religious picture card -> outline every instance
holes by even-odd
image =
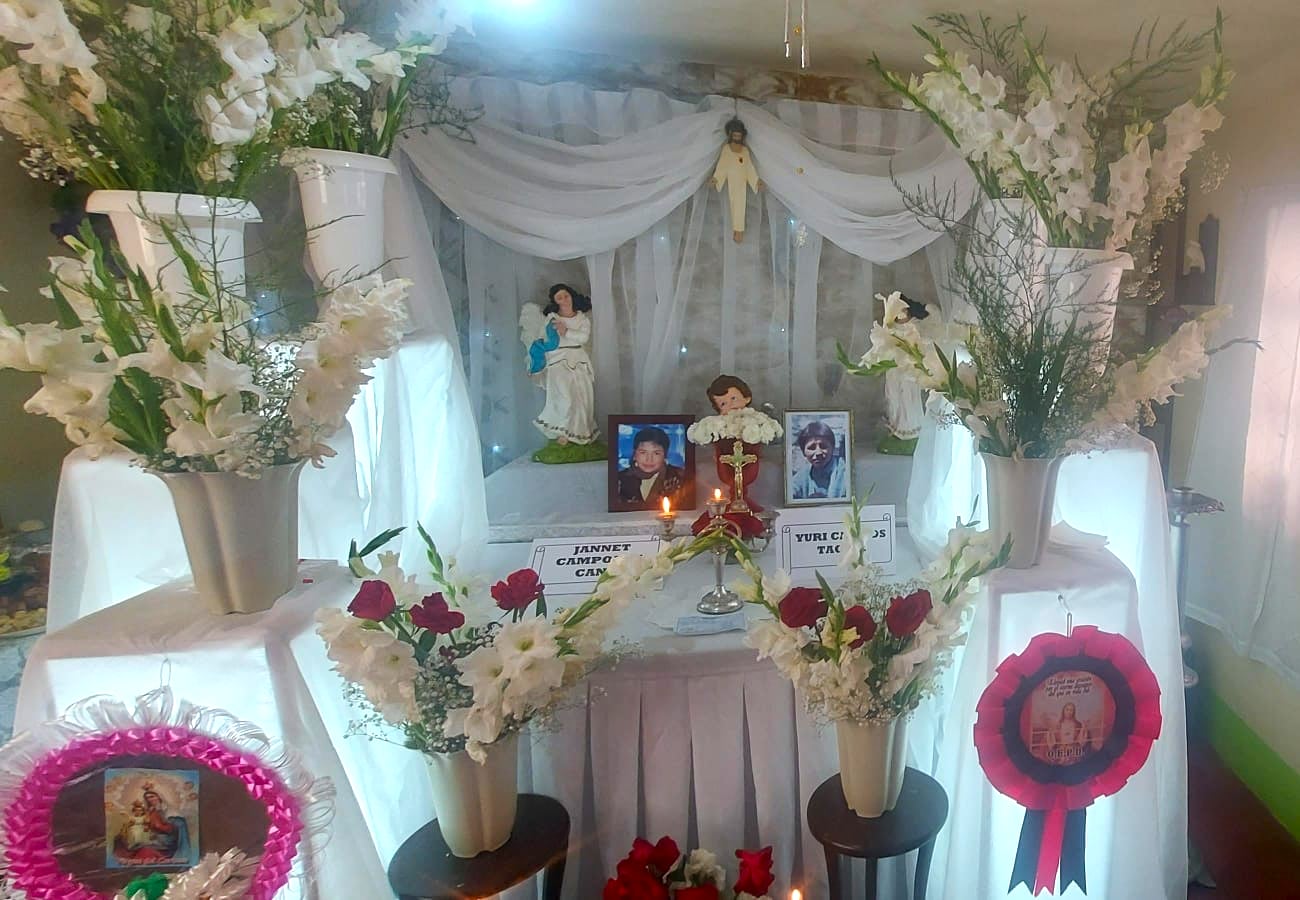
[[[109,768],[103,771],[107,869],[146,867],[193,867],[199,860],[199,772],[195,770],[172,770],[137,768]]]
[[[853,456],[852,451],[852,413],[848,410],[789,410],[784,414],[785,506],[806,506],[850,503],[852,499]]]
[[[695,421],[691,415],[613,415],[609,417],[608,508],[611,512],[661,510],[666,498],[674,510],[693,510],[696,505],[695,445],[687,439],[687,429]]]

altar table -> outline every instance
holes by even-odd
[[[708,847],[730,862],[735,848],[774,845],[778,898],[797,885],[810,898],[826,896],[822,851],[802,823],[810,792],[838,770],[833,728],[819,728],[797,703],[792,686],[742,644],[741,633],[680,637],[660,625],[688,612],[712,581],[712,561],[699,558],[679,568],[661,591],[628,616],[616,634],[632,648],[615,668],[596,674],[573,705],[560,711],[552,729],[537,728],[521,745],[520,789],[558,798],[572,814],[575,851],[565,877],[565,900],[592,900],[636,836],[671,834],[684,844]],[[338,814],[324,864],[324,896],[383,897],[384,867],[400,844],[432,816],[430,788],[420,756],[393,746],[344,735],[353,716],[311,624],[315,609],[349,603],[355,587],[342,568],[314,563],[301,571],[315,583],[301,586],[265,614],[219,617],[193,613],[191,589],[184,582],[157,589],[47,635],[33,650],[19,699],[18,728],[54,717],[72,702],[99,692],[130,698],[168,679],[178,697],[228,710],[291,742],[315,774],[332,776],[339,787]],[[969,761],[971,698],[987,681],[991,657],[1040,629],[1065,628],[1055,591],[1064,591],[1078,621],[1116,628],[1142,645],[1132,580],[1108,552],[1053,550],[1040,569],[995,575],[996,603],[978,602],[971,649],[950,671],[951,689],[918,710],[909,726],[910,765],[938,778],[953,798],[952,811],[932,868],[931,897],[940,897],[944,882],[959,897],[970,854],[992,851],[985,820],[1006,814]],[[1089,813],[1089,874],[1126,873],[1139,885],[1156,884],[1171,860],[1152,844],[1152,834],[1183,828],[1184,806],[1164,807],[1138,776],[1120,799],[1137,813],[1122,818],[1099,807]],[[1168,722],[1147,769],[1154,779],[1182,760],[1181,719]],[[485,569],[497,578],[527,563],[527,543],[487,546]],[[899,859],[880,866],[880,896],[907,898],[912,863]],[[905,528],[898,532],[900,580],[918,571]],[[509,900],[537,897],[537,885],[526,884],[507,893]],[[776,566],[775,549],[759,557],[764,568]]]

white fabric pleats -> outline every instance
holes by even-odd
[[[760,106],[716,98],[689,105],[653,91],[601,92],[573,84],[539,86],[488,77],[453,81],[455,102],[482,111],[469,142],[437,131],[408,134],[395,152],[405,190],[417,179],[424,222],[411,222],[407,252],[421,256],[421,265],[440,265],[451,301],[488,471],[540,446],[542,438],[531,424],[545,398],[525,376],[517,323],[522,302],[543,302],[550,283],[568,282],[591,295],[597,424],[610,413],[708,412],[703,386],[722,370],[749,380],[758,401],[777,407],[837,406],[855,409],[860,435],[870,435],[883,408],[881,386],[873,380],[845,378],[834,356],[837,342],[861,352],[874,318],[873,293],[898,289],[930,303],[938,299],[925,249],[937,236],[909,213],[894,180],[910,191],[937,188],[971,202],[975,188],[965,166],[924,118],[913,113],[784,100]],[[764,191],[747,203],[744,242],[734,243],[728,205],[709,182],[723,143],[722,125],[736,113],[744,120]]]

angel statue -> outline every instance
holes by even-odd
[[[592,338],[591,299],[562,283],[552,285],[548,292],[549,302],[543,307],[530,303],[523,305],[520,316],[521,339],[527,350],[527,373],[546,390],[546,403],[533,423],[548,440],[547,445],[533,455],[534,460],[547,463],[578,462],[605,458],[606,448],[599,442],[594,410],[594,371],[588,349]]]
[[[743,240],[748,187],[757,192],[764,186],[758,176],[751,152],[746,144],[747,130],[740,118],[732,118],[725,126],[727,141],[722,148],[712,181],[715,189],[719,191],[727,187],[734,242],[739,243]]]

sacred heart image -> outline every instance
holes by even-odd
[[[110,768],[104,771],[104,800],[107,868],[169,867],[188,868],[199,862],[199,772],[190,770],[164,770],[133,768]]]
[[[1138,649],[1123,636],[1081,625],[1066,635],[1047,633],[1034,637],[1023,652],[1006,657],[978,702],[974,738],[980,764],[994,788],[1027,809],[1008,891],[1026,884],[1034,895],[1056,892],[1059,872],[1061,893],[1073,884],[1086,894],[1086,809],[1100,798],[1115,794],[1143,767],[1161,731],[1160,692],[1157,680]]]

